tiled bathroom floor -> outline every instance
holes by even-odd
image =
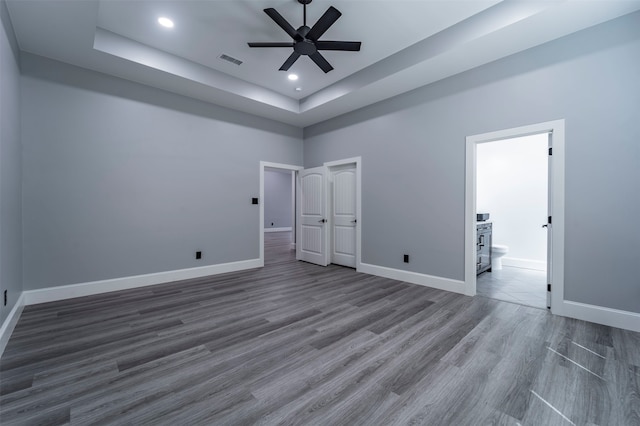
[[[491,272],[485,272],[477,277],[477,294],[483,296],[495,299],[546,309],[546,272],[536,270],[504,266],[502,270],[495,270]]]

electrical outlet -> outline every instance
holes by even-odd
[[[409,256],[408,254],[404,254],[404,263],[409,263]]]
[[[201,259],[202,256],[202,252],[200,251],[196,251],[196,259]]]

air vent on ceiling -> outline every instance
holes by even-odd
[[[221,59],[229,62],[239,66],[240,65],[244,62],[242,61],[232,57],[225,54],[222,54],[218,57]]]

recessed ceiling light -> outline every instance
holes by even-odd
[[[293,81],[298,80],[298,76],[295,74],[289,74],[288,77],[289,80]]]
[[[163,26],[167,28],[173,28],[174,26],[174,24],[172,20],[168,18],[164,17],[160,17],[159,19],[158,17],[158,23]]]
[[[301,87],[297,87],[296,86],[295,91],[300,91],[303,89]]]

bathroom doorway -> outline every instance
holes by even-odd
[[[466,179],[465,186],[465,284],[469,295],[480,295],[540,308],[550,307],[552,312],[561,310],[563,297],[564,257],[564,120],[549,122],[477,135],[467,137]],[[487,243],[486,226],[481,226],[482,232],[478,232],[477,213],[489,213],[492,230],[490,245],[502,252],[501,262],[493,261],[490,270],[476,276],[479,248]],[[510,157],[509,151],[515,151],[515,155],[522,158]],[[509,171],[519,173],[520,177],[509,175]],[[499,250],[496,245],[504,247]]]
[[[489,219],[483,222],[483,229],[490,223],[492,264],[489,270],[477,275],[476,290],[478,295],[540,308],[547,308],[547,233],[546,229],[548,210],[548,159],[549,133],[537,134],[486,142],[477,145],[476,162],[476,209],[478,213],[489,213]]]

